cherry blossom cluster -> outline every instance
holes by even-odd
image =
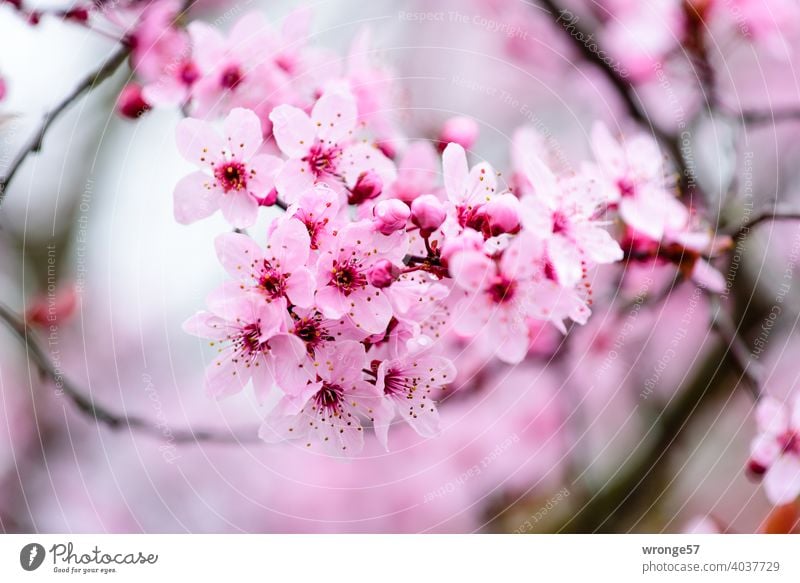
[[[207,391],[216,398],[231,395],[251,384],[260,401],[278,403],[266,417],[260,436],[267,441],[291,440],[333,455],[355,455],[363,448],[365,428],[371,427],[386,448],[390,423],[398,416],[425,438],[439,433],[437,400],[456,376],[454,347],[470,341],[490,348],[498,360],[513,365],[525,359],[543,324],[566,332],[569,323],[585,324],[593,300],[589,273],[596,267],[624,260],[672,262],[707,286],[718,287],[718,275],[707,262],[713,239],[675,195],[657,144],[644,135],[619,143],[602,124],[593,133],[595,160],[570,173],[555,173],[548,165],[531,128],[519,130],[512,146],[513,166],[509,181],[485,160],[471,165],[467,150],[476,138],[476,123],[461,117],[444,125],[438,141],[405,139],[378,105],[391,93],[385,70],[363,60],[365,34],[361,35],[344,71],[323,77],[305,76],[296,87],[291,75],[319,58],[321,50],[306,45],[277,51],[275,36],[259,16],[248,15],[232,28],[230,43],[208,25],[190,24],[191,69],[199,72],[190,84],[166,62],[142,94],[148,99],[173,95],[191,115],[177,127],[177,145],[182,156],[198,168],[175,186],[175,219],[186,225],[220,212],[234,230],[216,237],[216,254],[231,278],[208,297],[208,309],[187,321],[186,331],[211,340],[220,352],[207,371]],[[278,206],[286,211],[270,223],[264,238],[245,232],[257,224],[262,209]],[[307,24],[305,13],[294,13],[283,27],[295,39]],[[380,82],[365,86],[370,75]]]

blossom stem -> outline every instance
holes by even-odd
[[[0,303],[0,318],[13,332],[25,346],[28,359],[39,371],[42,376],[57,383],[65,395],[81,413],[112,430],[119,430],[125,428],[159,439],[177,443],[194,444],[203,442],[216,443],[238,443],[259,442],[256,428],[246,428],[240,431],[220,432],[214,430],[193,428],[171,429],[166,432],[163,423],[158,424],[144,418],[115,412],[97,402],[91,394],[84,391],[65,378],[56,368],[44,350],[35,339],[35,334],[22,319],[5,306]]]
[[[11,181],[29,154],[40,151],[46,133],[57,118],[73,103],[84,94],[89,92],[115,73],[128,57],[131,49],[127,44],[121,44],[110,57],[105,60],[99,68],[91,72],[68,94],[52,109],[45,113],[38,127],[12,161],[6,173],[0,180],[0,205],[4,200],[6,191]]]

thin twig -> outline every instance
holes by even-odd
[[[748,235],[753,228],[765,222],[783,221],[800,220],[800,211],[785,210],[781,210],[773,207],[760,211],[739,227],[734,230],[730,235],[734,240],[738,240]]]
[[[580,53],[586,61],[596,66],[604,75],[616,91],[630,116],[649,131],[668,148],[678,168],[680,178],[679,183],[682,192],[686,190],[690,176],[679,142],[675,137],[650,121],[643,104],[634,87],[628,80],[621,76],[607,60],[602,58],[599,52],[592,50],[590,43],[581,40],[595,37],[573,21],[563,23],[559,20],[567,10],[561,6],[557,0],[539,0],[540,4],[546,8],[554,18],[554,24],[561,29],[565,36]]]
[[[113,74],[125,61],[131,50],[127,44],[122,44],[116,50],[98,69],[90,73],[66,96],[53,108],[44,115],[38,127],[14,158],[5,174],[0,181],[0,204],[2,204],[9,184],[29,154],[40,151],[46,133],[54,121],[73,103],[81,96],[99,85]]]
[[[100,404],[88,393],[77,387],[57,371],[51,360],[35,339],[35,334],[20,317],[16,315],[7,307],[0,303],[0,317],[23,343],[27,349],[27,356],[43,376],[57,382],[64,393],[80,412],[112,430],[117,431],[124,428],[174,443],[184,443],[188,444],[204,442],[219,443],[247,443],[259,441],[256,428],[246,428],[238,432],[223,433],[208,429],[185,428],[176,430],[140,417],[127,415],[115,412]]]
[[[718,296],[709,292],[708,296],[712,309],[712,328],[720,337],[726,345],[727,354],[736,365],[747,385],[748,389],[756,400],[760,399],[762,374],[760,365],[754,360],[751,352],[739,333],[739,327],[733,321],[730,315],[722,308]]]
[[[800,121],[800,108],[784,108],[786,109],[763,110],[745,110],[734,116],[743,123],[749,125],[772,124],[787,121]]]

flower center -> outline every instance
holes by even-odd
[[[286,279],[283,273],[272,267],[270,263],[265,260],[259,280],[259,285],[271,298],[276,299],[283,296],[286,290]]]
[[[636,191],[634,183],[630,179],[626,178],[622,178],[617,181],[617,188],[619,189],[620,193],[623,198],[628,197],[633,197]]]
[[[321,389],[314,395],[314,401],[317,408],[327,411],[330,414],[339,415],[339,409],[344,397],[344,391],[340,386],[324,383]]]
[[[247,173],[245,165],[237,161],[229,161],[215,168],[215,176],[226,193],[232,190],[241,190],[247,187]]]
[[[366,286],[367,282],[366,276],[361,272],[359,264],[356,259],[350,259],[344,262],[335,261],[333,266],[330,284],[336,287],[346,295],[348,295],[352,292]]]
[[[389,370],[384,378],[384,394],[387,395],[404,394],[408,392],[409,388],[405,377],[395,370]]]
[[[321,316],[317,314],[313,316],[301,318],[295,322],[294,330],[294,334],[306,343],[308,352],[313,354],[315,350],[323,341],[332,340],[327,331],[322,325]]]
[[[557,211],[553,213],[552,220],[552,232],[555,234],[561,233],[567,231],[569,226],[569,220],[561,211]]]
[[[494,277],[494,279],[487,289],[487,293],[493,302],[497,304],[500,304],[508,302],[514,297],[517,285],[515,281],[501,275]]]
[[[252,323],[242,328],[237,336],[232,339],[234,350],[242,356],[251,357],[263,351],[267,347],[267,343],[260,340],[261,336],[261,330],[258,323]]]
[[[231,90],[235,90],[244,78],[238,66],[234,65],[229,65],[222,73],[220,80],[220,85],[225,88]]]
[[[182,66],[180,73],[180,79],[185,85],[189,86],[193,85],[200,75],[198,70],[195,64],[191,61],[186,61]]]
[[[307,162],[312,171],[317,178],[321,176],[335,174],[342,151],[340,147],[334,146],[330,148],[326,148],[320,144],[316,144],[310,150],[307,156],[303,157],[303,161]]]

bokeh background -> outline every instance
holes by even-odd
[[[265,445],[249,439],[231,443],[173,444],[170,433],[196,426],[246,435],[265,413],[248,394],[217,403],[201,390],[208,350],[181,330],[182,322],[202,306],[207,291],[225,278],[213,249],[213,236],[225,229],[221,216],[187,227],[174,222],[171,189],[188,168],[173,143],[180,112],[157,108],[133,122],[113,113],[117,94],[131,73],[126,67],[75,105],[48,130],[41,153],[26,160],[0,206],[0,302],[22,315],[56,293],[65,308],[55,327],[32,328],[61,375],[111,409],[152,419],[164,427],[162,438],[94,422],[31,363],[25,344],[10,330],[0,328],[0,531],[11,532],[541,532],[577,530],[671,532],[713,526],[748,533],[760,529],[771,509],[761,489],[744,474],[753,427],[753,401],[709,323],[709,300],[687,283],[653,305],[635,302],[636,292],[668,281],[662,271],[635,274],[623,287],[617,270],[597,274],[594,318],[564,338],[548,331],[549,345],[517,367],[502,365],[470,345],[460,353],[458,381],[441,404],[443,435],[425,441],[405,426],[395,429],[393,451],[386,453],[371,439],[362,457],[349,462],[332,460],[291,445]],[[445,119],[462,114],[478,121],[481,135],[471,155],[507,168],[513,132],[525,124],[539,131],[557,168],[577,167],[589,154],[589,131],[601,119],[616,132],[636,130],[618,94],[597,69],[586,64],[543,6],[519,0],[354,1],[303,2],[314,10],[313,43],[343,53],[362,27],[371,28],[376,59],[389,64],[397,82],[396,119],[410,137],[434,138]],[[800,105],[797,71],[800,23],[780,15],[777,3],[764,1],[757,35],[743,34],[738,1],[721,2],[706,31],[721,109],[707,114],[695,64],[681,52],[680,33],[668,7],[682,2],[571,2],[567,5],[634,74],[635,91],[653,124],[675,132],[687,128],[681,142],[709,199],[703,202],[712,225],[731,226],[755,208],[799,204],[797,122],[745,124],[728,113],[749,109],[776,111]],[[113,42],[76,25],[48,18],[31,27],[8,5],[0,3],[0,71],[8,90],[0,105],[0,170],[5,169],[45,112],[112,51]],[[800,253],[800,223],[763,223],[721,268],[731,289],[721,299],[751,344],[768,327],[766,349],[751,358],[762,369],[765,390],[783,398],[798,384],[798,291],[793,273]],[[277,23],[300,2],[203,0],[193,14],[225,29],[250,10],[261,10]],[[685,406],[679,419],[663,418],[669,403]]]

